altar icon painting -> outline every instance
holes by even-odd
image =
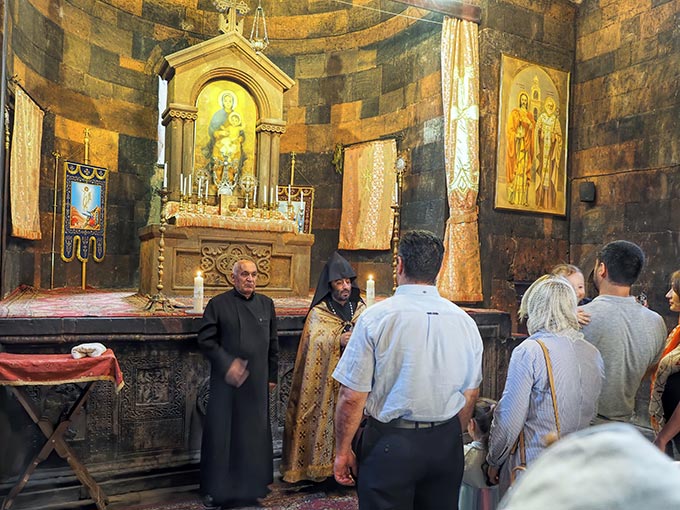
[[[104,258],[105,250],[106,202],[106,194],[108,175],[107,169],[84,164],[67,161],[65,163],[62,239],[62,251],[61,256],[64,261],[71,261],[76,256],[82,262],[87,261],[90,254],[90,245],[94,246],[93,257],[96,262],[100,262]]]
[[[500,93],[495,208],[560,215],[566,215],[567,189],[566,168],[569,73],[503,55],[501,65],[501,88]]]
[[[255,158],[257,109],[254,99],[246,89],[239,84],[228,80],[217,80],[209,83],[200,93],[197,100],[198,111],[195,126],[194,179],[207,178],[210,185],[217,187],[217,193],[231,195],[243,177],[247,175],[254,175],[256,164]]]

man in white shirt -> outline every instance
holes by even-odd
[[[481,380],[482,340],[475,323],[463,310],[440,296],[434,283],[440,268],[444,249],[440,239],[427,231],[411,231],[401,236],[397,261],[397,281],[399,286],[394,296],[368,308],[360,318],[333,376],[341,385],[335,417],[336,445],[334,476],[342,485],[354,485],[357,475],[360,510],[390,508],[428,510],[448,508],[456,509],[464,465],[461,424],[467,424],[477,397]],[[368,418],[357,460],[351,446],[352,439],[365,413]]]

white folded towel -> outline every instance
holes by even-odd
[[[74,359],[79,359],[85,357],[99,357],[106,351],[106,347],[100,343],[86,343],[72,347],[71,354]]]

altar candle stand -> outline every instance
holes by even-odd
[[[203,313],[204,286],[204,281],[202,275],[200,271],[198,271],[196,276],[194,279],[193,311],[195,313]]]
[[[370,274],[366,283],[366,305],[369,306],[373,305],[375,302],[375,282]]]
[[[169,192],[165,186],[157,192],[161,197],[160,220],[160,225],[159,229],[160,233],[159,242],[158,269],[158,274],[157,293],[153,296],[147,296],[148,302],[145,309],[156,313],[159,308],[165,312],[170,312],[174,311],[174,307],[168,297],[162,292],[163,288],[163,273],[164,269],[163,264],[165,259],[164,254],[165,244],[164,237],[164,233],[166,229],[167,221],[166,213]]]

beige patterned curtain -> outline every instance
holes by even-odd
[[[447,184],[447,193],[450,216],[446,223],[444,260],[437,281],[438,289],[442,296],[452,301],[463,302],[477,302],[483,299],[481,283],[480,253],[479,248],[477,199],[479,186],[479,138],[478,134],[479,114],[479,69],[478,28],[475,23],[447,18],[443,25],[441,49],[441,63],[443,107],[445,123],[445,165]]]
[[[362,249],[373,250],[389,250],[393,224],[393,210],[391,206],[395,201],[396,179],[395,165],[396,157],[396,141],[392,139],[364,143],[346,148],[344,152],[342,211],[339,240],[339,249],[356,250]]]
[[[39,206],[40,168],[40,157],[43,119],[44,113],[20,87],[16,87],[15,106],[15,113],[10,160],[10,196],[12,227],[11,236],[35,240],[41,239]]]

